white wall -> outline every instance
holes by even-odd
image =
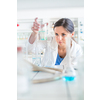
[[[65,8],[61,8],[57,9],[59,8],[53,9],[44,9],[38,10],[40,9],[34,10],[21,10],[17,11],[17,19],[34,19],[35,17],[42,18],[55,18],[62,17],[73,18],[77,18],[84,17],[84,7],[76,7],[78,8],[74,7],[76,8],[67,8],[63,9]]]

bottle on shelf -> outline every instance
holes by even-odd
[[[54,21],[52,24],[52,30],[53,32],[54,25]]]

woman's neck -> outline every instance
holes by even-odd
[[[66,50],[66,45],[62,46],[58,45],[58,49],[61,50]],[[72,47],[72,40],[71,43],[70,47]]]
[[[65,50],[66,48],[66,46],[62,46],[58,45],[58,49],[61,50]]]

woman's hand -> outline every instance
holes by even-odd
[[[38,18],[35,18],[35,22],[33,22],[33,27],[31,29],[33,32],[37,34],[39,30],[40,29],[44,27],[44,24],[40,25],[37,21]],[[47,23],[46,22],[46,24],[47,24]]]
[[[33,31],[30,36],[29,39],[29,41],[32,45],[36,39],[38,31],[39,31],[39,29],[43,28],[45,24],[48,25],[48,23],[47,23],[40,25],[37,21],[38,18],[35,18],[35,22],[33,22],[33,25],[31,29]]]
[[[37,21],[38,18],[35,18],[35,22],[33,22],[33,25],[31,29],[35,34],[37,34],[40,28],[40,25]]]

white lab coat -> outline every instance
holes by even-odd
[[[71,63],[72,65],[76,65],[77,63],[77,58],[79,58],[82,54],[82,50],[80,45],[78,44],[73,40],[72,41],[72,46],[70,50],[71,54]],[[55,39],[55,37],[49,37],[48,39],[50,39],[51,38],[52,40],[50,44],[50,47],[52,51],[52,55],[53,57],[52,59],[54,66],[55,64],[58,52],[58,45]],[[47,44],[47,40],[40,40],[38,41],[36,43],[36,41],[32,44],[31,45],[28,41],[28,51],[30,52],[34,51],[34,49],[36,45],[40,48],[42,48],[40,49],[46,48]],[[67,63],[66,59],[67,55],[66,55],[62,62],[61,61],[60,65],[65,65]],[[43,60],[44,59],[46,58],[44,57],[48,56],[44,54]],[[48,52],[50,51],[45,51]]]

